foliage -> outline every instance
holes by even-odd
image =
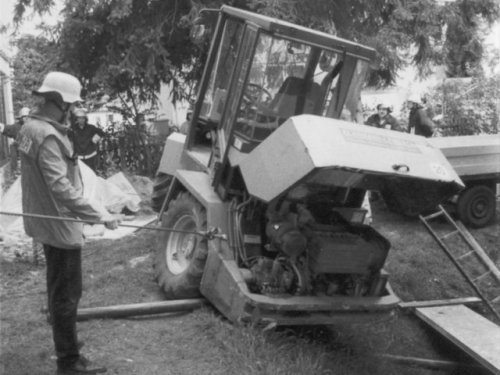
[[[481,18],[491,24],[499,18],[499,3],[488,4],[488,1],[471,1],[461,0],[450,6],[445,7],[444,19],[447,25],[446,34],[446,42],[444,48],[444,61],[448,69],[448,77],[470,77],[475,75],[475,70],[481,71],[481,60],[483,56],[483,45],[480,30]]]
[[[200,51],[190,42],[189,35],[192,5],[189,1],[167,0],[146,1],[134,0],[100,1],[95,0],[67,0],[63,9],[57,44],[58,54],[56,55],[58,66],[65,66],[64,70],[78,77],[83,83],[85,93],[96,101],[105,93],[113,100],[117,98],[130,108],[123,114],[137,116],[141,111],[140,103],[154,103],[162,83],[173,83],[173,101],[183,98],[184,94],[182,87],[198,77],[183,68],[194,64],[193,58]],[[17,21],[21,20],[22,14],[29,5],[40,11],[50,10],[51,1],[43,0],[18,0]]]
[[[200,49],[189,39],[190,29],[204,7],[218,7],[223,3],[269,15],[303,25],[312,27],[374,47],[378,51],[376,64],[370,78],[369,85],[388,85],[393,83],[398,71],[409,61],[415,63],[423,74],[429,71],[429,64],[443,61],[449,65],[449,75],[472,74],[483,53],[478,32],[481,21],[492,22],[500,13],[500,5],[494,0],[459,0],[442,4],[429,0],[305,0],[193,0],[189,1],[171,0],[116,0],[110,1],[88,0],[65,0],[58,40],[58,64],[81,79],[88,94],[97,98],[105,92],[112,99],[119,98],[121,102],[130,106],[128,112],[136,115],[141,112],[140,103],[154,102],[161,83],[171,83],[173,88],[172,101],[193,97],[193,88],[200,76],[207,48]],[[42,13],[50,9],[53,0],[17,0],[16,21],[20,23],[27,8],[31,7],[37,12]]]
[[[15,46],[19,49],[12,63],[13,69],[13,78],[12,82],[14,106],[16,113],[23,107],[33,108],[36,104],[36,98],[31,95],[32,90],[39,87],[46,73],[57,68],[57,63],[56,59],[57,53],[57,44],[43,36],[37,36],[25,35],[16,40]]]
[[[378,52],[376,66],[370,78],[370,85],[386,85],[394,83],[398,70],[402,68],[409,59],[418,67],[422,75],[428,73],[431,64],[444,62],[448,67],[448,71],[451,76],[470,75],[473,68],[478,66],[483,53],[480,36],[481,20],[490,25],[500,16],[500,4],[494,0],[487,0],[446,2],[442,5],[435,1],[425,0],[398,1],[394,0],[321,0],[297,1],[251,0],[251,9],[307,26],[311,26],[327,32],[336,33],[338,36],[374,47]],[[406,57],[404,51],[410,51]]]
[[[151,177],[158,168],[165,142],[165,136],[161,136],[152,133],[140,126],[132,126],[126,123],[122,123],[119,130],[112,126],[106,128],[106,134],[99,144],[98,155],[99,159],[98,164],[97,173],[104,177],[108,177],[119,171],[125,171],[136,174],[145,175]]]
[[[440,125],[441,134],[445,136],[452,135],[495,134],[499,133],[500,97],[500,75],[489,77],[478,77],[470,79],[449,79],[434,89],[430,95],[430,102],[435,104],[436,107],[442,107],[443,121]]]

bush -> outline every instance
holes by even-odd
[[[99,156],[99,161],[97,169],[97,174],[104,177],[108,177],[119,171],[126,171],[133,174],[145,175],[151,177],[154,175],[159,165],[166,137],[150,133],[144,128],[133,125],[124,125],[118,130],[112,126],[108,129],[105,137],[100,141],[98,154]]]
[[[434,114],[443,114],[443,119],[437,123],[442,136],[461,135],[490,134],[498,134],[499,126],[500,98],[500,74],[489,78],[482,77],[468,78],[453,78],[445,80],[442,84],[434,88],[428,97],[429,102],[433,104],[433,108]]]

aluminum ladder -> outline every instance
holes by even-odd
[[[426,228],[453,263],[493,314],[500,324],[500,271],[495,264],[462,223],[453,219],[446,211],[443,206],[439,205],[437,211],[427,216],[418,215],[420,219]],[[444,228],[435,229],[438,225],[431,226],[430,221],[439,218],[444,218],[447,224],[449,224],[444,227],[453,229],[443,234]],[[454,243],[450,243],[452,239]]]

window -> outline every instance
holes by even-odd
[[[236,62],[238,47],[243,31],[243,24],[229,19],[225,24],[221,41],[214,66],[205,95],[203,99],[203,104],[200,113],[200,117],[216,122],[220,121],[226,98],[231,78],[231,74]]]
[[[259,37],[237,118],[235,130],[241,141],[260,142],[291,116],[306,113],[310,114],[325,115],[339,79],[339,73],[342,66],[342,56],[334,52],[325,50],[309,45],[271,36],[262,32]]]

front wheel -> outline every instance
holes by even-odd
[[[459,219],[466,224],[476,228],[483,227],[493,221],[496,213],[496,198],[493,190],[484,185],[475,185],[468,188],[463,192],[460,195],[457,202],[457,214]]]
[[[163,216],[161,224],[163,228],[178,230],[180,232],[163,232],[158,238],[154,266],[157,280],[168,299],[179,299],[200,297],[199,289],[208,251],[207,240],[195,232],[205,231],[207,226],[206,213],[204,207],[189,194],[184,192],[179,194],[177,198],[171,202],[166,212]]]

